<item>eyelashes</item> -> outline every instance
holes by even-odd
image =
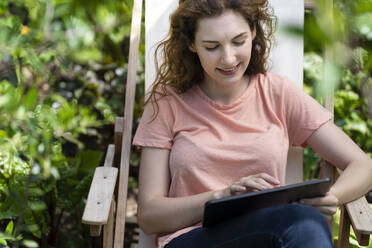
[[[218,47],[218,45],[214,47],[206,47],[205,49],[208,51],[212,51],[217,49]]]
[[[217,45],[213,47],[206,47],[204,48],[208,51],[212,51],[216,50],[219,46],[220,45]],[[234,45],[237,46],[241,46],[247,41],[245,40],[237,42],[233,42]]]

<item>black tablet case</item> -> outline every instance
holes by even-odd
[[[330,178],[323,178],[300,183],[275,188],[261,191],[247,193],[209,201],[205,205],[203,220],[203,227],[209,227],[245,213],[247,213],[259,209],[271,206],[289,203],[299,200],[303,198],[308,198],[320,196],[324,196],[328,191],[331,185],[331,181]]]

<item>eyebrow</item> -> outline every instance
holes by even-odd
[[[247,32],[243,32],[239,34],[234,37],[233,38],[232,40],[239,38],[242,36],[247,34]],[[203,43],[218,43],[218,41],[210,40],[202,40]]]

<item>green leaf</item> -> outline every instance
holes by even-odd
[[[39,247],[38,243],[33,240],[24,240],[22,241],[22,245],[23,245],[30,248],[37,248]]]
[[[7,133],[3,130],[0,130],[0,139],[5,138],[7,137]]]
[[[0,107],[4,106],[11,102],[12,100],[12,98],[10,94],[5,94],[7,95],[0,96]]]
[[[29,203],[28,204],[30,209],[34,211],[42,211],[46,209],[46,205],[45,202],[39,201],[29,201]]]
[[[39,188],[30,188],[28,192],[29,196],[32,197],[36,197],[44,195],[44,191]]]
[[[32,87],[27,93],[26,98],[25,96],[24,104],[23,104],[26,110],[30,110],[34,108],[35,107],[37,102],[38,92],[36,88],[34,87]]]
[[[93,168],[96,168],[100,164],[103,154],[103,152],[102,151],[92,150],[86,150],[78,153],[78,158],[79,158],[81,162],[80,163],[79,171],[85,174],[86,174],[93,170]]]
[[[6,233],[10,235],[12,235],[14,230],[14,225],[13,221],[10,221],[7,226],[5,230],[5,234]]]
[[[0,239],[0,243],[1,245],[5,245],[6,247],[7,243],[5,239]]]
[[[76,61],[77,61],[81,63],[86,63],[94,61],[100,61],[103,59],[103,55],[101,51],[97,49],[93,48],[89,49],[85,48],[86,49],[82,49],[78,50],[73,54],[72,55]]]
[[[38,225],[34,224],[29,223],[31,224],[29,224],[26,222],[28,230],[36,237],[39,238],[41,238],[41,231],[39,229]],[[31,221],[30,219],[29,221]],[[33,219],[32,221],[34,221]]]

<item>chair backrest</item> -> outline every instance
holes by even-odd
[[[274,9],[275,14],[278,18],[278,30],[275,35],[277,43],[272,52],[270,59],[272,62],[271,71],[286,76],[296,83],[298,87],[302,88],[303,80],[303,38],[291,36],[282,31],[284,26],[288,24],[295,25],[302,28],[304,21],[304,0],[269,0],[270,4]],[[155,78],[156,73],[154,62],[154,53],[156,44],[166,36],[169,30],[169,17],[178,4],[178,0],[153,0],[145,2],[146,53],[146,58],[145,87],[147,92]],[[286,184],[301,182],[303,179],[302,154],[302,149],[291,147],[288,153],[286,176]],[[139,248],[150,248],[154,247],[154,236],[149,236],[140,231],[140,237]]]

